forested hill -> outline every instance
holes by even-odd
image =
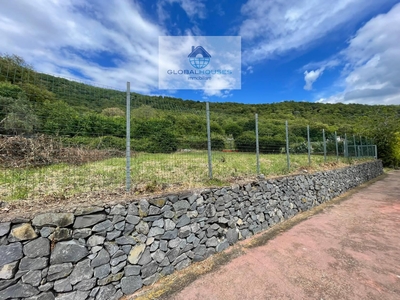
[[[125,110],[126,92],[77,82],[36,72],[19,57],[3,55],[0,59],[0,134],[24,134],[41,133],[71,137],[79,136],[83,137],[104,136],[123,137],[125,133]],[[291,129],[290,134],[293,141],[300,143],[306,138],[306,126],[310,124],[312,140],[320,140],[322,128],[331,136],[335,131],[340,135],[348,134],[378,139],[382,137],[392,142],[396,139],[395,135],[399,131],[400,106],[345,104],[326,104],[303,102],[285,101],[278,103],[268,104],[210,103],[211,117],[211,126],[213,137],[222,141],[227,138],[234,138],[235,142],[254,134],[254,114],[258,112],[260,136],[280,144],[284,138],[284,123],[287,119]],[[142,149],[161,150],[150,146],[151,136],[158,135],[153,142],[158,144],[170,137],[172,146],[166,152],[182,147],[197,145],[203,145],[206,134],[205,121],[205,102],[186,100],[170,97],[150,96],[131,93],[132,137],[140,142],[136,145],[143,145]]]

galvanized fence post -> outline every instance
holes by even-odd
[[[131,187],[130,168],[131,159],[130,148],[130,82],[127,82],[126,101],[126,191],[129,192]]]
[[[336,150],[337,162],[339,159],[339,153],[338,142],[337,137],[337,133],[335,130],[335,144]]]
[[[308,149],[308,158],[309,166],[311,166],[311,149],[310,134],[309,125],[307,125],[307,133]]]
[[[325,130],[323,128],[323,144],[324,158],[324,162],[326,162],[327,151],[326,144]]]
[[[259,152],[259,140],[258,123],[258,115],[256,112],[255,117],[255,124],[256,142],[256,159],[257,171],[257,175],[260,174],[260,169]]]
[[[287,166],[289,173],[290,171],[290,161],[289,144],[289,137],[288,126],[288,122],[286,119],[285,123],[286,131],[286,146],[287,162]]]
[[[374,152],[375,156],[374,157],[376,160],[378,157],[377,153],[378,155],[377,150],[377,145],[374,145],[375,154]]]
[[[210,121],[210,117],[209,102],[206,102],[206,109],[207,127],[207,136],[208,154],[208,160],[209,178],[211,179],[213,178],[212,169],[212,161],[211,144],[211,140]]]

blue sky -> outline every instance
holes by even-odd
[[[123,89],[127,81],[131,82],[132,91],[153,95],[166,95],[185,99],[250,103],[267,103],[288,100],[330,103],[400,104],[400,3],[394,0],[270,0],[222,1],[196,0],[120,0],[100,1],[78,0],[17,0],[2,2],[0,12],[0,53],[20,55],[38,71],[80,80],[89,80],[99,85]],[[240,90],[158,90],[158,36],[242,36],[242,86]]]

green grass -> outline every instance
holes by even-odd
[[[193,151],[191,152],[179,152],[172,154],[151,154],[141,153],[133,155],[131,159],[131,170],[132,186],[138,191],[152,192],[158,190],[161,186],[170,184],[184,188],[192,188],[206,186],[225,185],[235,180],[252,178],[256,177],[256,157],[254,153],[212,152],[213,180],[208,179],[208,160],[206,151]],[[125,158],[114,158],[77,166],[75,165],[59,164],[37,168],[15,169],[0,169],[0,194],[1,200],[36,199],[47,196],[66,196],[95,191],[106,191],[111,192],[118,189],[123,189],[125,184]],[[309,167],[307,155],[290,155],[291,165],[290,173],[287,167],[286,154],[261,154],[260,159],[260,172],[266,176],[282,175],[295,172],[300,172],[305,169],[309,171],[321,170],[329,164],[324,164],[323,156],[312,156],[312,162]],[[353,162],[346,159],[340,158],[339,165]],[[336,162],[336,157],[328,156],[327,162]]]

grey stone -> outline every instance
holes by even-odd
[[[175,215],[176,214],[172,211],[168,210],[169,211],[165,211],[163,215],[164,217],[165,218],[170,219],[174,217]]]
[[[10,222],[6,222],[4,223],[0,223],[0,237],[4,236],[9,233],[10,229],[11,222],[10,224]]]
[[[187,267],[191,264],[191,261],[188,257],[187,259],[183,260],[177,264],[175,265],[175,269],[177,270],[181,270]]]
[[[216,237],[214,236],[212,237],[211,238],[207,240],[206,245],[208,247],[216,247],[218,245],[218,241]]]
[[[141,266],[133,265],[135,266],[131,265],[127,265],[124,270],[125,271],[125,275],[128,276],[133,276],[138,275],[140,274]]]
[[[236,229],[231,228],[230,230],[229,228],[226,234],[226,237],[229,244],[232,245],[237,242],[237,241],[239,237],[239,233],[237,229],[235,228]]]
[[[39,286],[39,288],[38,286],[39,291],[44,292],[46,292],[52,289],[54,285],[54,283],[52,282],[48,282],[44,284]]]
[[[72,286],[68,278],[63,278],[65,279],[60,279],[54,282],[54,287],[53,287],[56,292],[68,292],[72,291]]]
[[[94,235],[90,236],[87,242],[87,245],[91,247],[93,247],[99,245],[103,245],[105,240],[105,238],[101,236],[97,235]]]
[[[176,261],[175,260],[178,256],[180,251],[179,248],[172,248],[174,249],[170,249],[166,254],[166,255],[168,258],[170,262]]]
[[[176,228],[174,227],[176,226],[174,222],[172,220],[168,219],[166,219],[164,223],[164,227],[166,231],[170,231]]]
[[[144,244],[139,244],[135,246],[131,249],[131,250],[129,254],[128,259],[129,263],[133,264],[137,264],[141,257],[146,247]]]
[[[9,240],[10,242],[23,241],[35,239],[37,236],[37,234],[29,223],[22,223],[24,224],[20,224],[13,226],[9,235]]]
[[[38,238],[34,240],[29,242],[24,246],[23,251],[26,257],[33,258],[46,256],[50,254],[50,243],[49,239],[45,238]]]
[[[186,212],[189,207],[190,207],[190,203],[188,201],[184,200],[180,200],[173,204],[174,209],[176,212],[181,211],[182,211]]]
[[[152,237],[164,234],[165,230],[162,228],[156,227],[152,227],[149,232],[148,235],[150,237]]]
[[[118,215],[125,216],[127,214],[127,210],[126,210],[125,206],[121,205],[122,204],[118,204],[112,208],[109,214],[112,215]]]
[[[18,242],[16,243],[12,243],[8,245],[6,245],[0,246],[0,254],[1,252],[0,259],[0,267],[13,262],[22,258],[23,257],[22,248],[22,244]]]
[[[174,239],[169,241],[168,246],[170,248],[174,248],[178,246],[180,244],[181,240],[178,236],[177,238]]]
[[[76,300],[86,300],[89,295],[90,292],[88,291],[78,291],[80,290],[76,291],[75,295],[73,299]]]
[[[196,255],[200,256],[204,256],[206,254],[206,250],[207,250],[206,246],[201,244],[202,245],[199,245],[193,250],[195,254]]]
[[[116,291],[115,287],[111,284],[104,286],[100,287],[100,288],[96,296],[96,300],[111,300],[115,294],[116,292]]]
[[[220,243],[216,246],[216,250],[217,252],[221,252],[229,247],[229,243],[226,241],[222,241],[224,242]]]
[[[114,228],[112,221],[108,220],[105,220],[105,221],[99,223],[92,227],[92,231],[95,232],[112,231]]]
[[[1,291],[0,292],[0,299],[7,299],[14,298],[12,299],[19,298],[25,298],[33,296],[39,294],[39,290],[37,288],[30,286],[32,285],[25,284],[20,281],[16,284],[8,287]]]
[[[91,236],[92,232],[90,228],[85,228],[81,229],[77,229],[73,230],[72,238],[73,237],[75,239],[83,238],[84,239],[90,236]]]
[[[9,279],[13,278],[18,268],[18,261],[17,261],[10,263],[2,266],[1,268],[0,266],[0,279]]]
[[[207,204],[205,212],[207,218],[208,217],[214,217],[216,213],[216,209],[214,205],[210,203],[208,204]]]
[[[74,223],[74,214],[70,213],[44,213],[46,214],[41,214],[34,217],[32,221],[32,225],[40,227],[47,226],[66,227]]]
[[[138,264],[142,266],[148,264],[152,260],[150,251],[148,250],[150,249],[146,249],[143,253],[137,264]]]
[[[136,244],[136,240],[131,236],[121,236],[123,237],[119,237],[114,241],[119,245],[134,245]]]
[[[68,240],[72,238],[72,230],[67,228],[61,228],[57,227],[53,233],[49,236],[49,239],[55,242],[63,241],[64,240]]]
[[[178,235],[181,238],[185,238],[189,236],[191,232],[191,230],[190,226],[185,226],[181,228],[180,229]]]
[[[47,276],[47,280],[49,281],[53,281],[59,279],[67,277],[70,273],[71,274],[73,267],[72,263],[64,263],[62,264],[58,264],[50,265]]]
[[[20,271],[29,270],[36,270],[43,269],[48,266],[48,257],[38,258],[33,259],[24,257],[20,262],[19,269]]]
[[[91,264],[92,267],[97,267],[105,264],[109,262],[110,262],[110,256],[106,249],[102,249],[92,261]]]
[[[140,217],[132,215],[128,215],[127,217],[126,215],[126,222],[131,223],[129,224],[137,225],[140,221]]]
[[[81,228],[90,227],[96,224],[105,220],[106,219],[106,215],[104,214],[95,214],[91,215],[84,215],[76,217],[73,227],[76,228]]]
[[[97,278],[91,278],[89,279],[85,279],[81,280],[75,285],[74,286],[74,290],[83,291],[89,291],[95,287],[96,286]]]
[[[132,294],[143,286],[143,284],[142,280],[140,276],[128,276],[121,279],[121,289],[124,294]]]
[[[158,265],[155,261],[153,261],[148,264],[143,266],[141,270],[142,278],[144,278],[148,277],[152,275],[157,271]]]
[[[111,269],[109,264],[107,264],[94,268],[94,277],[101,279],[101,278],[105,278],[110,273]]]
[[[120,281],[120,279],[124,276],[124,272],[122,272],[115,274],[111,274],[104,278],[97,281],[97,285],[101,285],[100,286],[109,284],[110,283]]]
[[[164,260],[165,256],[165,253],[159,249],[151,255],[153,259],[159,263]]]
[[[163,251],[167,251],[168,249],[168,242],[165,240],[161,240],[159,243],[159,249]]]
[[[161,237],[161,239],[166,240],[170,240],[176,238],[178,235],[178,231],[179,230],[175,229],[171,231],[166,231]]]
[[[187,259],[187,257],[186,253],[184,253],[180,255],[174,260],[175,261],[171,264],[176,265],[180,262],[186,259]]]
[[[159,219],[159,220],[153,222],[152,226],[154,227],[158,227],[163,228],[164,226],[164,221],[163,219]]]
[[[139,206],[138,204],[139,211],[139,215],[140,217],[144,217],[148,216],[149,210],[149,203],[145,200],[143,199],[139,201]]]
[[[128,257],[125,253],[126,252],[122,252],[124,253],[124,255],[116,257],[111,259],[110,263],[112,267],[115,266],[121,262],[127,261]]]
[[[178,228],[185,226],[189,224],[190,224],[190,218],[185,214],[186,215],[182,215],[178,220],[176,226]]]
[[[87,280],[93,277],[93,269],[90,265],[90,261],[88,258],[77,263],[74,268],[69,278],[70,278],[70,283],[74,285],[83,280]]]
[[[42,279],[41,271],[37,270],[34,270],[30,271],[21,277],[23,283],[33,285],[31,286],[38,287]]]
[[[50,236],[50,234],[52,234],[55,230],[55,228],[53,227],[43,227],[42,229],[41,227],[40,233],[41,237],[46,238]]]
[[[152,199],[148,200],[149,203],[156,206],[161,208],[162,207],[165,205],[166,201],[166,199],[164,198],[158,198],[156,199]]]
[[[161,278],[161,274],[157,273],[154,274],[149,277],[144,279],[143,281],[143,285],[147,286],[150,285],[154,284],[157,281]]]
[[[159,241],[155,241],[151,244],[150,251],[151,252],[152,252],[156,251],[159,247],[160,242]]]
[[[104,245],[105,249],[109,252],[110,256],[113,256],[119,249],[118,245],[114,244],[116,243],[110,242],[105,242]]]
[[[149,226],[147,222],[141,221],[136,227],[136,231],[139,233],[146,235],[148,234],[149,230]]]
[[[126,259],[117,265],[111,267],[111,273],[114,274],[118,273],[120,271],[127,265],[126,258],[125,258]],[[123,258],[125,257],[121,256]]]
[[[58,264],[66,262],[76,262],[87,256],[89,252],[88,251],[85,247],[81,245],[74,240],[69,241],[57,243],[52,253],[50,258],[50,262],[53,264]]]
[[[116,230],[122,231],[124,229],[125,225],[125,221],[121,221],[121,222],[115,224],[114,227]]]
[[[88,215],[95,213],[104,211],[104,209],[103,207],[93,206],[91,207],[78,207],[74,212],[75,216]]]
[[[137,203],[132,203],[128,205],[128,212],[127,210],[128,215],[133,215],[138,216],[139,214],[138,206]]]
[[[100,288],[101,287],[97,287],[93,288],[90,292],[89,296],[94,298],[97,294]]]
[[[33,297],[26,298],[26,300],[54,300],[55,298],[53,293],[51,292],[45,292],[47,293],[42,293],[36,296],[31,296]]]
[[[158,207],[151,205],[149,209],[148,215],[150,216],[159,215],[161,213],[161,209]]]
[[[169,266],[164,267],[161,272],[161,275],[165,276],[168,275],[172,274],[174,271],[174,267],[173,265],[169,265]]]

